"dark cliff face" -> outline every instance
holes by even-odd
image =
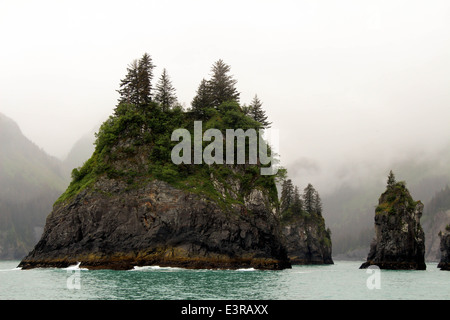
[[[366,268],[371,265],[376,265],[382,269],[409,269],[422,270],[426,269],[424,256],[425,252],[425,240],[424,233],[420,224],[420,220],[423,210],[423,204],[419,201],[414,201],[403,183],[398,183],[394,186],[389,188],[386,192],[381,195],[375,215],[375,236],[371,244],[367,260],[360,268]]]
[[[290,260],[292,264],[298,264],[302,265],[307,264],[333,264],[332,255],[332,249],[330,235],[325,229],[324,218],[316,213],[307,217],[301,216],[293,218],[286,222],[282,223],[283,227],[282,227],[285,245]]]
[[[45,267],[64,267],[81,262],[81,267],[91,268],[130,269],[134,266],[150,265],[173,266],[192,268],[239,268],[282,269],[290,266],[286,253],[278,236],[277,224],[273,215],[264,204],[265,196],[263,192],[256,189],[250,193],[245,204],[234,206],[231,211],[224,210],[214,202],[200,196],[177,189],[164,182],[156,180],[141,183],[141,187],[127,191],[127,184],[118,180],[104,178],[95,183],[94,187],[84,190],[70,202],[57,204],[47,221],[43,236],[35,248],[20,264],[22,268]]]
[[[450,229],[447,225],[446,231],[442,233],[439,233],[440,241],[440,248],[441,258],[439,263],[438,266],[441,270],[445,270],[450,271]]]

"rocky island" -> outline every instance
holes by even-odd
[[[206,197],[175,188],[163,181],[141,179],[139,188],[131,188],[123,180],[101,177],[90,187],[85,189],[69,200],[56,204],[53,211],[48,218],[42,238],[31,253],[20,264],[21,268],[46,267],[65,267],[81,262],[81,267],[92,269],[130,269],[136,266],[153,265],[192,268],[239,268],[282,269],[290,266],[286,254],[276,231],[277,224],[266,204],[267,198],[263,190],[255,188],[248,193],[243,204],[234,206],[232,210],[226,210],[218,203]]]
[[[314,216],[312,217],[297,217],[283,223],[283,233],[285,240],[285,244],[288,256],[293,265],[326,264],[333,264],[331,242],[331,237],[328,231],[324,227],[323,217]]]
[[[281,209],[281,226],[287,253],[292,264],[300,265],[315,264],[333,264],[332,255],[331,231],[325,227],[325,221],[322,215],[322,206],[319,194],[311,184],[308,184],[301,197],[297,187],[293,187],[291,179],[286,179],[282,186]]]
[[[438,266],[441,270],[445,270],[450,271],[450,225],[447,225],[444,232],[440,232],[439,234],[440,240],[440,246],[441,258],[439,263]]]
[[[72,181],[65,192],[59,197],[47,219],[43,235],[32,251],[18,265],[24,269],[40,267],[65,267],[76,264],[89,269],[130,269],[135,266],[154,265],[193,268],[230,268],[283,269],[292,266],[287,254],[285,237],[289,238],[291,233],[302,236],[296,241],[305,241],[306,248],[296,248],[295,255],[304,262],[317,262],[316,256],[321,249],[310,243],[317,233],[311,232],[305,239],[299,229],[310,230],[317,219],[284,226],[284,237],[278,213],[279,203],[276,181],[278,176],[261,174],[263,168],[267,169],[268,165],[259,158],[255,163],[246,162],[237,164],[195,162],[197,145],[180,150],[181,163],[174,163],[171,152],[178,142],[170,134],[182,127],[190,140],[190,133],[195,132],[194,121],[202,121],[203,131],[213,128],[214,132],[225,133],[226,129],[261,130],[268,126],[267,119],[256,96],[250,106],[239,106],[239,95],[234,86],[236,82],[228,73],[230,68],[220,60],[213,65],[211,79],[202,81],[192,102],[192,108],[186,111],[177,104],[173,88],[165,69],[153,93],[151,85],[153,66],[150,56],[145,53],[142,58],[129,65],[127,76],[121,81],[120,100],[113,113],[96,134],[95,151],[83,166],[72,171]],[[200,141],[200,148],[213,159],[220,153],[216,134],[214,143]],[[308,251],[303,256],[297,252],[304,249]],[[189,163],[192,154],[194,158],[194,164]],[[243,142],[247,148],[250,142]]]
[[[423,210],[423,204],[419,201],[414,201],[408,190],[403,182],[396,182],[394,175],[391,170],[388,180],[387,189],[380,197],[378,206],[375,211],[375,236],[370,246],[370,250],[366,262],[362,264],[360,268],[366,268],[371,265],[375,265],[382,269],[426,270],[426,266],[424,257],[425,253],[425,240],[424,233],[420,224],[420,220]]]

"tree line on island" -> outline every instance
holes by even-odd
[[[282,216],[300,215],[305,214],[310,214],[315,213],[321,215],[322,213],[322,202],[319,194],[317,190],[309,183],[301,195],[298,186],[294,186],[291,179],[285,179],[282,183],[281,187],[282,189],[281,191],[280,208]]]
[[[206,122],[219,112],[222,118],[228,116],[223,111],[223,105],[227,103],[235,103],[235,107],[239,110],[240,115],[233,114],[234,122],[228,121],[231,126],[244,123],[244,129],[254,126],[242,121],[242,117],[248,117],[257,123],[257,128],[262,129],[271,128],[271,123],[263,108],[263,103],[256,94],[249,105],[239,105],[240,95],[236,87],[237,80],[230,75],[231,68],[221,58],[212,65],[210,79],[202,78],[195,95],[191,102],[191,107],[184,111],[176,95],[176,90],[165,67],[155,86],[152,85],[155,66],[150,55],[146,52],[142,57],[131,62],[127,68],[127,74],[120,82],[119,97],[115,112],[117,117],[131,108],[147,116],[153,113],[154,118],[158,112],[166,113],[170,119],[177,119],[181,113],[190,120],[200,120]],[[318,191],[309,183],[301,195],[298,187],[293,185],[292,180],[287,178],[287,171],[284,167],[280,169],[276,179],[281,185],[281,195],[279,203],[281,217],[287,218],[300,216],[307,217],[313,214],[322,215],[322,202]],[[164,157],[161,153],[168,154],[166,149],[153,159],[155,163],[154,168]],[[161,171],[168,172],[171,167],[167,162]],[[155,146],[151,154],[156,154],[159,146]],[[179,173],[182,168],[171,168]],[[169,120],[166,124],[173,122],[175,120]],[[161,149],[166,147],[161,145]]]
[[[173,85],[166,68],[164,68],[161,75],[154,89],[152,83],[154,77],[153,73],[155,66],[149,53],[145,53],[139,60],[134,60],[128,65],[126,76],[120,82],[120,89],[116,91],[120,94],[119,104],[132,104],[142,111],[149,107],[150,102],[156,102],[164,112],[174,108],[181,108],[176,95],[176,90]],[[223,103],[229,101],[239,102],[240,95],[235,86],[237,82],[229,73],[232,68],[221,59],[214,63],[211,69],[212,73],[211,80],[203,78],[191,103],[191,108],[186,111],[190,113],[198,120],[204,120],[208,118],[208,109],[212,108],[216,109]],[[261,128],[269,128],[271,124],[268,120],[268,117],[262,107],[263,104],[256,94],[249,105],[244,104],[241,108],[243,113],[261,124]]]
[[[195,121],[202,121],[202,130],[213,128],[224,132],[229,129],[253,130],[257,131],[269,128],[271,124],[263,108],[261,100],[256,94],[249,105],[239,103],[240,94],[236,88],[236,81],[230,73],[230,67],[222,60],[215,61],[211,69],[211,77],[202,79],[189,108],[184,108],[179,102],[168,71],[164,68],[161,75],[155,85],[153,83],[155,66],[150,55],[145,53],[142,57],[131,62],[127,67],[125,76],[120,81],[119,98],[112,115],[102,124],[96,135],[95,150],[91,158],[80,167],[72,170],[72,181],[65,193],[59,198],[58,203],[73,196],[90,184],[100,175],[105,174],[110,178],[122,178],[131,185],[136,184],[140,177],[149,176],[169,183],[179,188],[189,188],[194,191],[212,196],[218,196],[211,183],[211,174],[224,177],[234,174],[232,166],[201,163],[193,167],[187,163],[176,164],[171,160],[173,148],[180,142],[172,140],[172,133],[179,128],[185,129],[192,134]],[[269,189],[271,200],[279,202],[276,185],[285,169],[280,167],[276,176],[259,175],[259,168],[271,164],[262,164],[259,158],[254,166],[247,161],[241,168],[242,189],[247,191],[256,184]],[[246,159],[249,152],[250,139],[245,139]],[[202,139],[202,150],[209,146],[209,141]],[[117,165],[123,159],[128,159],[126,165]]]

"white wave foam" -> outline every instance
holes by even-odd
[[[89,270],[86,268],[80,268],[81,261],[80,263],[79,261],[76,265],[72,265],[67,267],[68,268],[63,268],[66,270]]]
[[[163,270],[170,271],[183,270],[183,268],[173,267],[169,267],[151,266],[134,266],[133,269],[128,270],[131,271],[138,271],[155,270]]]
[[[241,269],[236,269],[236,271],[242,271],[246,272],[251,271],[256,271],[256,269],[254,268],[239,268]]]

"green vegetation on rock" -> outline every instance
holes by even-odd
[[[392,214],[396,212],[399,206],[404,206],[408,210],[413,210],[420,201],[414,201],[408,190],[407,190],[405,182],[401,181],[402,182],[396,182],[389,186],[385,192],[381,196],[379,200],[379,204],[375,209],[376,214]]]
[[[119,91],[122,95],[113,115],[103,123],[96,135],[95,150],[91,157],[83,166],[72,171],[72,181],[67,189],[56,202],[60,203],[71,199],[83,190],[92,187],[101,176],[126,181],[130,188],[137,187],[141,182],[155,179],[164,181],[180,189],[199,194],[228,206],[234,203],[243,203],[246,195],[255,187],[267,191],[271,202],[278,206],[278,196],[275,182],[276,176],[260,175],[261,164],[224,165],[214,164],[174,164],[171,159],[171,150],[180,142],[171,140],[172,132],[177,129],[187,129],[191,134],[191,141],[194,141],[194,121],[201,120],[203,133],[210,128],[219,129],[225,138],[225,129],[253,129],[257,131],[263,128],[263,124],[246,115],[236,99],[238,96],[234,87],[235,82],[226,74],[229,70],[220,59],[213,70],[219,69],[220,73],[208,82],[208,94],[212,102],[208,105],[195,104],[195,109],[185,110],[180,106],[152,101],[151,97],[137,97],[132,99],[128,97],[129,92],[140,92],[139,90],[123,89]],[[226,77],[231,88],[224,90],[213,81],[221,81],[220,77]],[[147,78],[132,80],[128,74],[126,84],[135,83],[144,84]],[[237,178],[240,182],[239,191],[230,182]],[[202,150],[212,142],[203,141]],[[217,86],[221,90],[220,94],[213,91]],[[248,155],[248,140],[246,140],[246,152]],[[137,69],[140,63],[134,63]],[[136,101],[136,103],[129,103],[125,101]],[[230,92],[228,99],[225,93]],[[191,146],[193,153],[194,142]]]

